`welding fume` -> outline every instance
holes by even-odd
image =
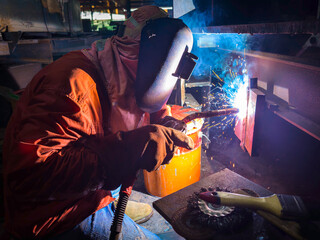
[[[176,146],[192,150],[195,142],[183,132],[187,123],[197,118],[235,113],[237,109],[220,112],[198,113],[180,121],[170,116],[170,108],[166,103],[178,79],[188,79],[196,63],[197,57],[191,53],[193,38],[190,30],[181,20],[170,18],[166,12],[155,6],[146,6],[136,9],[124,23],[125,28],[122,36],[118,35],[94,42],[91,48],[70,52],[42,69],[33,79],[24,91],[15,108],[6,130],[3,152],[4,159],[5,235],[17,239],[35,238],[66,239],[76,239],[80,238],[93,239],[119,238],[120,231],[124,240],[138,238],[159,239],[157,235],[136,224],[150,219],[153,209],[147,204],[128,201],[137,173],[140,169],[152,171],[169,162],[173,156]],[[130,209],[129,216],[124,214],[126,207]]]

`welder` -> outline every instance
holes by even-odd
[[[137,74],[141,31],[149,20],[155,20],[168,17],[166,12],[155,6],[147,6],[137,9],[125,23],[124,36],[115,36],[94,43],[91,49],[71,52],[45,67],[36,75],[27,87],[16,107],[7,127],[3,150],[4,191],[5,197],[5,229],[13,239],[107,239],[115,207],[113,203],[116,192],[114,190],[140,169],[151,171],[168,162],[173,156],[175,146],[193,149],[193,141],[181,131],[155,123],[163,122],[168,112],[166,105],[167,96],[158,91],[159,97],[163,95],[162,102],[156,101],[157,111],[151,106],[138,107],[136,99],[145,100],[144,96],[137,95],[134,86]],[[159,239],[156,235],[143,228],[125,215],[122,228],[123,239]],[[153,109],[149,114],[145,109],[149,107]]]

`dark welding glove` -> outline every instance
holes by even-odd
[[[174,129],[166,127],[159,125],[150,125],[131,131],[122,133],[123,139],[126,143],[136,145],[132,148],[128,148],[130,155],[137,159],[137,164],[138,168],[143,169],[150,171],[157,169],[161,164],[166,164],[173,157],[174,153],[174,147],[176,146],[183,147],[188,149],[192,149],[194,145],[193,140],[187,136],[183,133]]]
[[[156,169],[162,164],[168,163],[174,155],[174,148],[177,146],[193,150],[194,144],[192,139],[180,131],[170,128],[154,124],[156,125],[150,125],[126,132],[120,132],[101,138],[94,137],[86,140],[86,146],[96,152],[99,157],[101,165],[105,170],[106,180],[115,184],[122,183],[126,178],[126,177],[134,175],[139,169],[146,169],[148,172]]]
[[[167,116],[160,120],[159,120],[158,124],[163,126],[172,128],[180,131],[186,133],[187,128],[187,124],[184,122],[175,118],[170,116]]]
[[[187,126],[184,122],[173,117],[168,115],[171,115],[171,110],[170,106],[166,105],[164,105],[161,110],[158,111],[154,113],[150,114],[150,122],[153,124],[157,124],[175,129],[183,132],[186,133]]]

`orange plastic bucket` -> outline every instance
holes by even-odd
[[[203,119],[195,119],[187,124],[187,135],[192,138],[195,144],[195,148],[192,150],[188,150],[180,147],[176,149],[175,154],[170,163],[159,167],[156,171],[148,172],[144,170],[144,180],[147,191],[151,194],[155,196],[163,197],[168,195],[194,183],[200,180],[201,164],[201,137],[202,135],[201,128],[203,124]],[[178,119],[181,119],[197,110],[190,108],[182,108],[184,107],[173,105],[171,109],[172,116]]]

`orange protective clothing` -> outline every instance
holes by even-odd
[[[73,52],[68,54],[41,70],[27,87],[19,102],[7,127],[3,151],[4,158],[5,226],[7,231],[18,238],[37,238],[58,234],[72,228],[94,212],[108,205],[113,199],[108,191],[116,188],[133,177],[138,169],[153,170],[166,163],[173,157],[174,146],[193,148],[193,141],[180,131],[158,125],[149,125],[128,131],[128,127],[121,128],[125,122],[121,115],[117,115],[119,124],[112,127],[125,131],[113,133],[110,124],[112,110],[106,90],[101,80],[101,76],[92,62],[80,52]],[[165,108],[154,115],[161,118],[168,112]],[[133,126],[141,124],[139,119],[134,117],[125,119],[134,122],[138,119],[140,124],[127,124]],[[141,115],[141,110],[137,110],[137,115]],[[129,105],[134,106],[134,102]]]
[[[29,238],[40,237],[63,232],[73,227],[94,212],[106,206],[113,200],[109,191],[102,187],[106,182],[112,182],[112,177],[109,181],[108,176],[104,175],[104,165],[96,153],[80,142],[91,134],[100,137],[110,134],[107,127],[107,114],[110,108],[108,99],[95,66],[80,52],[72,52],[44,68],[37,74],[25,90],[15,109],[7,128],[3,148],[4,191],[5,199],[5,229],[17,238]],[[109,161],[109,167],[114,163]]]
[[[92,62],[80,52],[72,52],[44,68],[39,72],[28,86],[17,105],[12,117],[7,127],[3,151],[4,158],[5,224],[7,231],[18,238],[32,238],[58,234],[72,228],[94,212],[108,205],[113,199],[108,191],[116,188],[138,169],[142,168],[152,170],[167,160],[166,154],[173,155],[173,145],[177,144],[183,147],[192,147],[192,142],[181,132],[156,125],[152,125],[132,131],[113,134],[109,128],[109,123],[111,108],[108,98],[99,74]],[[121,124],[124,119],[118,118]]]
[[[138,60],[139,44],[138,40],[115,36],[103,41],[103,49],[99,50],[95,43],[92,50],[71,52],[41,70],[28,85],[16,107],[7,128],[3,148],[3,164],[5,207],[5,229],[16,238],[40,238],[58,234],[71,229],[96,211],[108,205],[113,200],[109,190],[113,190],[132,176],[137,168],[154,169],[167,159],[166,154],[172,155],[174,144],[184,147],[192,148],[192,141],[180,133],[155,125],[142,128],[150,123],[149,114],[142,112],[135,104],[133,85],[136,75]],[[120,147],[135,148],[136,141],[139,146],[139,151],[135,152],[123,150]],[[169,112],[164,107],[153,119],[165,116]],[[149,153],[155,161],[148,163]],[[117,131],[126,131],[122,135]],[[145,137],[140,139],[140,133]],[[151,151],[142,151],[147,148]]]

